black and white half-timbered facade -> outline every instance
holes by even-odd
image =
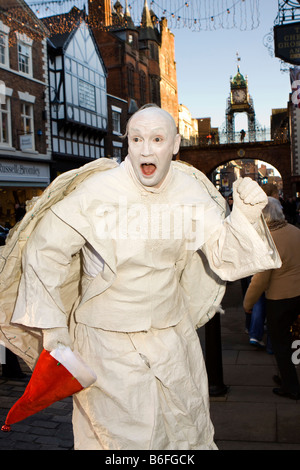
[[[63,17],[67,19],[68,14],[43,19],[51,32],[48,46],[49,88],[49,109],[47,114],[50,114],[51,124],[53,167],[53,178],[60,173],[80,166],[94,159],[105,157],[105,137],[108,127],[107,91],[106,84],[107,72],[91,30],[84,19],[80,14],[77,24],[61,33],[60,25]],[[54,34],[56,29],[59,34]]]

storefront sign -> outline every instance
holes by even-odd
[[[275,56],[289,63],[296,65],[300,65],[300,22],[296,22],[298,23],[294,23],[283,25],[278,25],[274,27]]]
[[[31,134],[27,134],[25,135],[21,135],[20,138],[20,147],[22,151],[28,150],[32,150],[33,148],[33,137]]]
[[[40,163],[35,164],[30,162],[25,162],[23,163],[6,160],[0,160],[0,180],[4,182],[7,181],[14,181],[19,183],[24,182],[40,183],[44,186],[45,184],[48,185],[50,181],[50,174],[49,165]]]

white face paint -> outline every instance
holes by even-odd
[[[159,108],[146,108],[132,117],[128,127],[128,139],[129,157],[136,176],[143,185],[158,188],[164,180],[169,170],[173,155],[179,151],[180,141],[180,136],[177,132],[175,122],[171,116],[165,111]]]

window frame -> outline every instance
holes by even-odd
[[[5,99],[5,103],[0,103],[0,146],[3,147],[12,147],[12,134],[11,113],[11,105],[10,98],[6,96]],[[3,139],[3,115],[7,116],[6,117],[7,127],[7,138],[5,142]],[[3,109],[4,104],[6,107],[6,109]]]
[[[9,26],[5,25],[0,19],[0,34],[4,39],[3,47],[4,53],[3,51],[4,62],[0,61],[0,66],[9,68],[9,36],[10,30]]]
[[[34,108],[33,104],[25,101],[21,101],[21,130],[23,134],[21,135],[32,135],[32,149],[29,150],[35,151],[34,125]],[[27,132],[26,125],[27,120],[30,124],[30,130],[31,131]],[[29,109],[31,113],[26,113],[26,105]]]
[[[29,38],[26,34],[22,34],[18,32],[16,32],[17,40],[17,57],[18,61],[17,64],[18,68],[18,72],[23,75],[32,77],[33,75],[33,67],[32,48],[33,40]],[[24,71],[20,65],[21,63],[20,58],[21,56],[26,58],[26,56],[28,60],[24,59],[26,63],[24,67],[28,69]],[[20,48],[22,47],[29,52],[28,53],[27,57],[25,53],[21,53]]]
[[[78,78],[78,99],[79,107],[83,108],[89,111],[96,112],[96,90],[94,85],[89,83],[85,80]]]
[[[112,109],[112,131],[114,134],[121,135],[121,112],[120,112],[116,110]]]
[[[140,93],[140,101],[141,105],[147,104],[146,103],[146,75],[144,71],[140,71],[139,77]]]
[[[5,67],[9,67],[9,50],[8,35],[4,32],[1,29],[0,31],[0,65]],[[1,44],[1,36],[3,39],[3,44]],[[1,60],[3,57],[3,61]]]
[[[134,68],[133,64],[129,64],[127,68],[127,78],[128,94],[129,98],[135,98],[135,94],[134,77]]]

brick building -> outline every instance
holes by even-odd
[[[52,180],[60,173],[80,166],[94,159],[103,157],[112,158],[120,162],[126,157],[127,149],[122,137],[125,132],[127,117],[127,101],[107,93],[107,71],[98,46],[96,42],[85,11],[74,6],[69,12],[41,19],[49,31],[48,50],[49,94],[49,108],[48,112],[51,122],[52,154]]]
[[[167,27],[167,20],[163,17],[160,22],[148,5],[147,0],[145,0],[143,10],[141,14],[141,26],[135,26],[130,15],[127,1],[123,2],[116,1],[112,7],[111,0],[89,0],[89,22],[92,28],[108,72],[107,84],[109,93],[128,101],[128,111],[129,115],[146,103],[155,103],[170,112],[178,125],[178,106],[177,81],[175,57],[174,36]]]
[[[90,28],[85,20],[84,12],[74,7],[69,13],[47,17],[42,20],[50,32],[48,44],[49,98],[49,114],[51,122],[52,152],[53,166],[52,179],[60,173],[83,165],[94,159],[106,156],[105,149],[105,138],[108,127],[108,112],[107,108],[106,69]]]
[[[161,103],[161,107],[169,112],[174,118],[178,126],[178,118],[179,114],[177,84],[177,75],[175,57],[175,39],[173,34],[168,28],[167,21],[164,17],[160,23],[161,44],[159,49],[160,57],[160,63],[161,79],[160,83]]]
[[[0,225],[13,226],[16,221],[16,209],[27,200],[40,194],[50,181],[50,170],[51,152],[50,131],[45,111],[47,102],[47,88],[48,84],[46,50],[46,37],[48,33],[46,29],[23,0],[14,0],[13,5],[5,0],[0,0],[0,84],[1,90],[0,105]]]
[[[120,163],[126,157],[127,153],[127,146],[126,139],[124,139],[124,135],[126,130],[128,105],[127,101],[118,97],[109,94],[107,95],[108,115],[108,130],[106,138],[106,157],[111,158]]]

